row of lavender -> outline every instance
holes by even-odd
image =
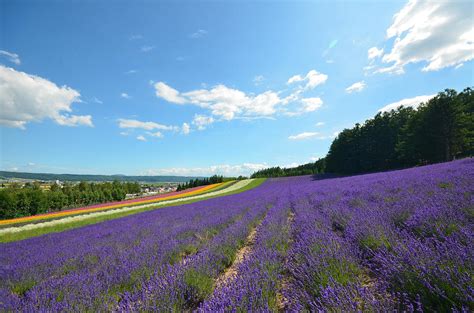
[[[474,307],[473,275],[474,271],[473,227],[474,217],[474,160],[468,159],[455,162],[406,170],[314,182],[307,177],[280,180],[280,184],[290,184],[289,192],[269,212],[261,228],[253,251],[239,267],[237,277],[222,288],[217,288],[209,298],[200,305],[199,310],[205,312],[228,311],[275,311],[283,309],[290,311],[472,311]]]
[[[457,310],[474,310],[474,295],[473,284],[474,160],[466,160],[406,170],[336,179],[315,180],[310,177],[285,178],[268,181],[260,187],[241,194],[136,215],[58,234],[53,234],[0,246],[0,310],[49,311],[179,311],[196,309],[200,311],[318,311]],[[232,263],[238,250],[243,247],[250,230],[258,226],[255,243],[237,267],[237,275],[220,284],[215,283]]]
[[[207,295],[196,282],[202,278],[212,279],[232,263],[236,251],[242,246],[249,231],[263,216],[281,191],[278,183],[266,183],[257,190],[251,190],[246,193],[148,212],[60,233],[52,234],[17,242],[0,245],[0,310],[49,311],[107,311],[130,307],[136,309],[142,306],[167,309],[182,309],[193,306]]]

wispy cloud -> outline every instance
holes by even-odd
[[[150,131],[153,130],[173,130],[173,126],[170,126],[161,124],[154,122],[149,121],[145,122],[137,120],[131,119],[118,119],[119,127],[119,128],[123,128],[136,129],[136,128]]]
[[[432,94],[434,95],[429,95],[415,96],[417,97],[403,99],[399,101],[386,105],[380,109],[379,108],[379,112],[388,112],[392,110],[394,110],[401,106],[404,107],[409,107],[416,108],[422,103],[424,103],[428,101],[436,96],[436,94]]]
[[[133,74],[137,73],[137,70],[133,69],[126,71],[125,74]]]
[[[262,84],[262,83],[265,79],[266,78],[262,75],[258,75],[254,77],[253,81],[255,86],[257,86],[261,84]]]
[[[21,63],[21,61],[18,54],[9,52],[4,50],[0,50],[0,56],[6,57],[8,61],[9,61],[17,65],[20,65]]]
[[[135,138],[140,141],[146,142],[148,140],[142,135],[140,135]]]
[[[347,93],[360,92],[364,89],[366,88],[366,83],[363,81],[359,81],[346,88],[345,90]]]
[[[207,35],[208,33],[207,31],[203,29],[200,29],[195,32],[189,35],[191,38],[196,39],[201,38]]]
[[[144,46],[143,46],[139,49],[143,52],[146,53],[152,51],[154,48],[154,46],[150,46],[146,45]]]
[[[221,164],[213,165],[202,167],[181,167],[167,168],[149,169],[141,173],[143,175],[167,175],[190,176],[211,176],[217,174],[217,175],[232,176],[237,176],[241,175],[248,176],[254,172],[261,169],[268,167],[269,165],[265,163],[243,163],[241,164]]]
[[[145,38],[140,34],[133,34],[135,35],[131,35],[129,38],[129,40],[139,40]]]
[[[321,136],[320,135],[320,133],[316,132],[305,132],[289,136],[288,139],[293,140],[301,140],[313,138]]]
[[[131,98],[127,93],[123,92],[120,94],[120,97],[126,99],[130,99]]]

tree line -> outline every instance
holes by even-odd
[[[309,175],[321,174],[324,173],[325,164],[325,160],[326,159],[322,158],[317,161],[313,163],[306,164],[295,167],[289,168],[273,167],[260,170],[252,174],[251,177],[252,178],[279,177]]]
[[[467,88],[459,93],[452,89],[447,89],[425,103],[420,104],[416,109],[409,107],[402,107],[386,112],[380,112],[362,124],[357,123],[353,128],[343,130],[333,141],[326,157],[315,162],[306,164],[293,168],[286,168],[274,167],[255,172],[251,177],[272,177],[306,175],[325,173],[348,175],[396,169],[448,161],[455,159],[474,155],[474,92],[472,88]]]
[[[42,190],[38,183],[27,183],[23,186],[15,183],[5,188],[0,189],[0,218],[5,219],[32,215],[62,210],[63,209],[88,205],[113,201],[119,201],[124,200],[127,194],[139,193],[141,189],[139,184],[135,182],[128,182],[122,183],[114,180],[114,182],[94,183],[81,182],[78,184],[66,184],[63,186],[56,184],[51,185],[50,190]]]
[[[363,125],[357,124],[353,128],[343,130],[332,143],[326,158],[326,172],[344,174],[354,174],[388,170],[448,161],[455,159],[474,155],[474,93],[471,88],[467,88],[459,93],[451,89],[447,89],[425,103],[420,104],[417,109],[406,107],[400,107],[389,112],[378,113],[375,117],[366,121]]]
[[[224,181],[224,177],[219,175],[214,175],[208,178],[200,178],[192,179],[187,182],[182,184],[178,184],[177,191],[180,191],[195,187],[213,184],[220,183]]]

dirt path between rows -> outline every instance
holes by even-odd
[[[228,268],[217,278],[215,283],[216,289],[222,288],[230,282],[237,276],[238,272],[238,268],[243,261],[248,256],[252,253],[255,242],[256,236],[258,229],[261,224],[261,220],[258,225],[252,229],[246,239],[245,245],[237,251],[235,259],[232,265]]]

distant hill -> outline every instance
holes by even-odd
[[[115,175],[92,175],[70,174],[33,173],[19,172],[0,171],[0,177],[38,180],[51,181],[55,180],[66,181],[92,181],[96,182],[107,181],[113,181],[115,180],[128,182],[135,181],[152,183],[163,182],[186,182],[192,179],[201,178],[203,177],[187,176],[137,176]]]

